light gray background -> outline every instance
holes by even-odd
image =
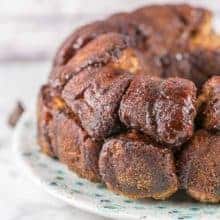
[[[5,125],[6,118],[16,99],[20,99],[24,102],[27,108],[29,108],[35,97],[40,84],[44,83],[50,68],[50,62],[56,48],[66,36],[69,33],[77,26],[86,22],[101,18],[111,13],[122,10],[130,10],[143,4],[172,2],[178,3],[185,2],[206,6],[215,11],[217,16],[220,16],[220,0],[168,1],[157,0],[153,1],[143,0],[60,0],[17,0],[13,1],[5,0],[0,0],[0,172],[1,176],[0,181],[0,211],[2,220],[46,220],[50,219],[81,220],[104,220],[104,218],[91,215],[75,209],[45,193],[30,182],[28,178],[24,176],[22,170],[17,170],[17,166],[11,150],[11,141],[13,132]],[[217,27],[217,18],[214,21]]]

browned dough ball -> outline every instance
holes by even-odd
[[[220,136],[217,134],[212,134],[204,130],[199,130],[201,131],[197,131],[192,139],[187,145],[180,157],[179,164],[179,174],[182,188],[186,189],[187,193],[195,199],[204,202],[210,202],[215,203],[220,202]]]
[[[192,136],[194,127],[194,120],[196,113],[195,106],[196,92],[196,88],[192,82],[188,80],[179,78],[174,78],[162,79],[139,74],[131,83],[122,100],[119,111],[120,119],[127,127],[139,130],[152,137],[158,141],[171,146],[178,146],[182,144]]]
[[[38,132],[37,131],[38,142],[41,147],[42,152],[52,157],[57,157],[57,152],[55,146],[53,145],[54,139],[52,130],[53,124],[53,115],[55,110],[58,109],[58,105],[56,109],[53,102],[51,98],[55,96],[52,89],[47,85],[42,86],[42,87],[38,96],[37,108],[37,112]]]
[[[52,87],[58,88],[62,91],[63,88],[68,82],[71,79],[81,71],[88,69],[102,67],[110,64],[114,68],[123,70],[127,72],[134,73],[141,71],[145,68],[145,64],[143,56],[141,54],[131,47],[130,40],[129,38],[123,35],[115,33],[107,33],[99,36],[92,41],[87,44],[87,45],[77,52],[75,56],[71,58],[67,64],[63,66],[59,66],[53,69],[50,76],[50,83]]]
[[[99,165],[100,172],[102,179],[108,188],[118,193],[135,199],[153,197],[151,198],[163,200],[166,199],[176,192],[178,188],[178,180],[176,175],[174,159],[171,151],[163,148],[150,139],[139,134],[133,131],[132,131],[107,140],[105,143],[100,154]]]
[[[80,124],[73,114],[57,113],[54,117],[54,125],[53,129],[55,138],[56,138],[56,142],[57,154],[60,161],[67,165],[69,169],[74,171],[80,176],[89,180],[96,182],[100,182],[100,177],[99,173],[98,164],[99,153],[101,149],[101,144],[95,141],[89,136],[88,136],[87,132],[83,130]]]
[[[78,75],[68,82],[63,91],[62,96],[68,105],[72,110],[79,118],[84,128],[88,133],[89,135],[97,140],[101,140],[120,130],[121,127],[118,115],[118,108],[122,97],[131,80],[132,76],[128,73],[118,70],[106,66],[101,68],[94,68],[90,70],[86,70],[79,73]]]
[[[54,65],[57,66],[64,65],[82,48],[87,44],[98,36],[103,34],[106,33],[112,32],[116,32],[117,29],[112,25],[111,24],[104,21],[97,21],[83,26],[74,31],[63,43],[58,50],[55,56],[54,61]]]
[[[40,145],[43,152],[49,156],[58,158],[62,162],[67,165],[69,169],[74,171],[80,176],[95,182],[100,181],[100,177],[98,167],[98,162],[99,154],[101,147],[101,143],[93,140],[81,126],[81,124],[77,117],[73,114],[62,99],[61,97],[57,96],[56,92],[52,88],[47,85],[43,86],[39,95],[38,104],[38,142]]]
[[[220,130],[220,76],[214,76],[206,82],[203,87],[202,92],[198,99],[198,105],[201,113],[200,118],[202,121],[204,128],[211,130]]]

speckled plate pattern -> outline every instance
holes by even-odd
[[[168,201],[156,201],[149,199],[139,201],[135,201],[115,194],[106,189],[104,185],[92,183],[77,176],[66,168],[67,167],[56,160],[50,158],[44,155],[40,152],[39,147],[36,142],[36,123],[33,114],[26,114],[21,119],[15,131],[13,145],[15,153],[22,168],[33,181],[45,189],[49,193],[72,205],[81,209],[107,217],[121,219],[147,219],[151,220],[162,219],[170,219],[174,220],[193,219],[197,220],[210,219],[220,219],[220,205],[200,204],[190,199],[182,192],[178,193]]]

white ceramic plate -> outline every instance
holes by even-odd
[[[152,220],[157,219],[170,219],[175,220],[192,219],[196,220],[209,219],[220,219],[220,206],[218,205],[201,204],[191,200],[182,192],[174,196],[170,201],[156,201],[150,200],[134,201],[115,194],[106,189],[104,185],[99,184],[95,184],[80,178],[70,171],[61,163],[44,155],[39,151],[39,147],[36,142],[36,123],[33,116],[25,114],[21,119],[15,131],[14,142],[14,149],[20,163],[32,180],[42,187],[49,193],[72,205],[81,209],[107,217],[122,219],[148,219]]]

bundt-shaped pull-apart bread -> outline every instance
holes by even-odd
[[[184,189],[194,198],[200,201],[205,202],[220,202],[220,136],[217,134],[212,134],[204,130],[199,130],[201,131],[197,131],[192,139],[187,145],[181,155],[179,163],[179,172],[181,184]]]
[[[219,202],[219,182],[220,174],[218,170],[220,163],[218,156],[218,144],[220,124],[219,103],[220,79],[218,75],[220,71],[220,37],[211,29],[211,13],[207,10],[186,5],[155,5],[141,8],[129,13],[123,13],[115,14],[103,21],[99,21],[80,27],[67,38],[57,52],[47,84],[42,87],[39,94],[37,111],[38,123],[38,143],[45,154],[58,159],[81,177],[94,181],[103,182],[109,189],[132,198],[144,198],[167,199],[179,189],[179,183],[195,198],[201,201]],[[210,130],[197,132],[197,128]],[[207,171],[208,179],[204,178]],[[175,171],[178,163],[178,172]]]
[[[109,188],[116,192],[134,199],[151,197],[155,199],[166,199],[178,190],[178,180],[176,175],[174,158],[172,152],[161,145],[159,145],[154,141],[147,137],[130,130],[130,132],[108,139],[103,146],[100,155],[99,163],[100,173],[103,180]]]

